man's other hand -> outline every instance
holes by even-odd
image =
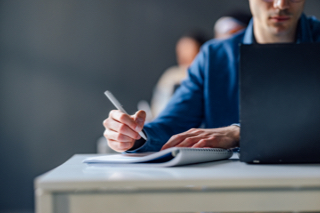
[[[161,150],[163,150],[172,147],[181,147],[204,148],[226,148],[224,149],[233,148],[239,146],[240,132],[240,127],[236,126],[228,126],[228,127],[209,129],[191,129],[185,132],[172,136],[167,143],[163,146]]]

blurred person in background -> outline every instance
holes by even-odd
[[[206,34],[199,30],[195,30],[185,34],[177,41],[175,50],[176,54],[177,65],[169,68],[163,73],[156,86],[154,90],[151,102],[151,111],[153,119],[159,115],[159,114],[165,107],[171,98],[176,89],[180,86],[182,80],[186,78],[187,74],[187,70],[200,50],[200,47],[208,40]]]
[[[224,15],[216,21],[213,30],[214,34],[214,38],[219,39],[226,39],[239,32],[240,31],[245,29],[248,25],[251,18],[252,17],[250,13],[247,13],[243,11],[236,10],[231,12]]]

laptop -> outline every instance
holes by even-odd
[[[261,45],[257,44],[240,46],[240,123],[241,127],[240,140],[240,161],[250,163],[320,163],[320,43],[308,44],[273,44]]]

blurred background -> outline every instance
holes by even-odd
[[[159,78],[166,68],[176,64],[175,45],[180,36],[188,30],[196,28],[205,31],[209,37],[213,37],[213,26],[216,20],[228,11],[235,9],[249,11],[248,0],[103,0],[88,1],[84,0],[15,0],[0,0],[0,117],[1,121],[0,126],[0,213],[30,213],[34,211],[34,203],[33,182],[35,177],[56,167],[76,153],[96,153],[97,140],[104,133],[102,122],[113,107],[103,93],[107,89],[113,92],[129,113],[135,113],[139,100],[146,100],[150,102],[153,90]],[[320,18],[320,0],[308,0],[305,9],[306,15],[314,15]]]

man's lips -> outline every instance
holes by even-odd
[[[270,19],[276,22],[283,22],[288,20],[291,18],[288,16],[274,16],[270,17]]]

